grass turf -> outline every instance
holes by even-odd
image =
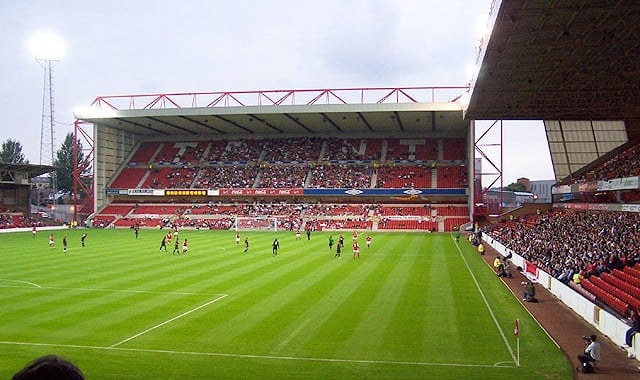
[[[168,244],[168,253],[158,251],[164,230],[142,230],[137,240],[131,230],[55,230],[57,248],[48,248],[48,232],[0,234],[3,249],[0,276],[0,378],[8,378],[29,361],[43,354],[55,353],[74,361],[90,379],[135,379],[277,378],[334,379],[357,378],[414,378],[571,379],[571,364],[466,241],[456,244],[450,234],[394,233],[373,233],[372,247],[367,249],[361,233],[361,259],[352,259],[350,233],[345,233],[345,248],[339,260],[328,250],[328,235],[339,236],[336,232],[315,233],[298,241],[288,232],[242,232],[250,241],[249,253],[244,254],[242,244],[235,246],[235,232],[181,230],[180,239],[189,238],[189,252],[185,255],[172,255],[173,244]],[[520,356],[513,333],[514,319],[520,319]],[[278,257],[272,257],[271,243],[276,236],[282,242]],[[69,235],[69,253],[62,254],[62,235]],[[88,233],[86,248],[80,246],[80,234]]]

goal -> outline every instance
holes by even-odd
[[[234,231],[278,231],[278,223],[277,218],[273,217],[236,217],[234,224]]]

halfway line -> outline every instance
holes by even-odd
[[[140,336],[149,332],[165,325],[178,319],[192,313],[217,301],[226,297],[227,297],[227,294],[224,294],[206,303],[196,307],[181,314],[175,317],[160,323],[132,336],[122,340],[108,347],[109,348],[114,348],[118,346],[134,339]]]

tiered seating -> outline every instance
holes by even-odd
[[[405,165],[407,166],[385,166],[378,168],[376,186],[378,188],[431,188],[432,186],[431,180],[432,174],[431,169],[427,169],[423,165],[415,166]]]
[[[612,275],[629,284],[630,284],[635,287],[640,288],[640,276],[637,276],[629,273],[623,270],[623,271],[617,270],[619,269],[615,269],[612,271]],[[629,267],[624,267],[627,268],[631,268]]]
[[[447,218],[444,220],[445,226],[445,230],[448,231],[452,231],[457,230],[460,226],[469,222],[471,220],[467,217],[463,218]]]
[[[635,277],[640,277],[640,268],[637,263],[635,266],[625,266],[623,269],[624,272],[629,274]]]
[[[156,142],[143,142],[140,146],[129,161],[130,165],[140,164],[147,165],[160,144]]]
[[[193,219],[187,218],[185,219],[178,219],[173,222],[173,225],[180,227],[193,227],[202,229],[219,230],[227,230],[231,229],[234,225],[235,218],[226,218],[204,219]]]
[[[640,203],[640,191],[636,190],[634,191],[625,191],[621,193],[621,199],[623,203]]]
[[[353,139],[346,139],[330,138],[325,140],[324,151],[322,159],[324,161],[358,161],[375,159],[374,158],[376,154],[379,156],[379,151],[376,153],[373,145],[371,149],[367,146],[363,152],[363,144],[367,144],[371,140]],[[368,150],[370,155],[366,154]]]
[[[366,147],[363,159],[366,160],[380,160],[381,158],[383,143],[384,139],[366,139]]]
[[[466,166],[446,166],[442,167],[437,167],[437,188],[454,188],[467,187],[467,171]]]
[[[115,189],[116,188],[127,189],[132,188],[136,188],[139,183],[147,172],[147,168],[125,167],[111,184],[110,187]]]
[[[259,140],[240,140],[236,141],[229,141],[226,146],[220,157],[220,161],[231,162],[238,162],[242,163],[258,161],[262,153],[264,141]]]
[[[596,299],[610,307],[614,310],[621,315],[627,315],[627,313],[629,306],[627,303],[604,290],[593,283],[589,279],[585,279],[581,281],[581,286],[596,297]]]
[[[438,216],[459,216],[463,217],[469,215],[468,207],[466,205],[462,206],[454,206],[448,205],[450,206],[433,206],[436,210]]]
[[[437,227],[437,222],[432,221],[418,220],[398,220],[382,219],[378,224],[378,229],[383,230],[421,230],[436,231],[438,226]]]
[[[209,150],[208,154],[207,159],[210,162],[215,162],[221,160],[221,157],[227,145],[226,141],[215,140],[217,141],[211,141],[209,145]]]
[[[174,160],[178,161],[178,153],[181,149],[176,145],[179,143],[168,143],[170,142],[162,144],[161,148],[159,152],[154,159],[154,162],[161,163],[170,163],[174,162]]]
[[[363,165],[318,165],[312,168],[312,175],[307,187],[312,188],[369,188],[371,185],[371,167]]]
[[[319,158],[319,153],[322,146],[323,140],[319,138],[304,137],[304,138],[269,140],[264,143],[264,151],[263,161],[270,162],[282,162],[286,163],[295,162],[316,162]]]
[[[146,142],[141,144],[129,163],[111,184],[112,188],[174,189],[221,189],[222,199],[226,199],[227,189],[288,188],[358,189],[375,187],[382,188],[432,188],[436,186],[434,179],[438,180],[437,188],[466,186],[466,168],[458,166],[443,166],[443,150],[458,149],[458,145],[464,145],[464,139],[388,138],[383,139],[298,137],[285,139],[250,138],[227,141]],[[298,227],[308,223],[341,228],[372,228],[371,221],[387,215],[380,228],[436,230],[438,226],[456,224],[468,217],[465,207],[427,209],[420,205],[386,210],[380,205],[336,205],[315,204],[316,200],[309,201],[313,205],[285,204],[281,205],[256,203],[234,206],[218,204],[185,205],[173,210],[158,210],[159,206],[145,205],[146,198],[140,197],[141,206],[132,209],[125,205],[111,206],[95,217],[107,224],[113,222],[118,226],[145,225],[174,222],[193,227],[207,227],[228,225],[224,221],[214,222],[219,219],[228,219],[237,216],[275,216],[279,220]],[[312,223],[308,218],[319,218]],[[452,152],[449,159],[458,153]]]
[[[19,227],[19,226],[16,220],[17,218],[18,217],[11,214],[0,214],[0,229],[15,228]]]
[[[145,227],[153,227],[164,226],[167,224],[160,218],[122,218],[115,221],[114,225],[117,227],[125,227],[129,228],[134,226]]]
[[[416,160],[430,161],[434,160],[438,160],[438,141],[435,139],[426,139],[423,144],[416,144],[415,157]]]
[[[623,301],[628,305],[638,310],[640,307],[640,299],[632,296],[619,288],[604,280],[602,277],[590,276],[589,279],[592,283],[605,291],[611,295]],[[605,276],[605,273],[601,274]]]
[[[179,215],[185,208],[185,206],[175,205],[140,205],[136,206],[131,215],[163,215],[167,216],[174,215]]]
[[[306,165],[269,165],[261,169],[259,180],[257,187],[266,188],[303,188],[305,180],[309,171],[309,167]]]
[[[124,205],[112,204],[103,209],[100,213],[100,215],[121,215],[123,216],[127,214],[133,209],[133,205]]]
[[[259,166],[237,165],[218,165],[215,166],[203,168],[198,174],[193,184],[193,188],[252,188],[259,172]]]
[[[370,229],[372,225],[372,221],[358,220],[349,220],[333,219],[328,220],[323,220],[319,222],[320,229],[325,230],[346,229],[351,230],[358,229],[356,230],[365,229]]]
[[[431,216],[431,209],[423,206],[383,206],[378,208],[380,215],[385,216]]]
[[[464,139],[454,138],[447,138],[442,140],[443,148],[443,160],[466,160],[466,145]]]
[[[387,147],[386,160],[390,161],[399,160],[407,160],[415,158],[415,154],[410,158],[409,149],[409,144],[401,144],[401,141],[398,139],[388,139],[387,142]]]
[[[561,184],[572,184],[577,182],[607,180],[635,176],[640,176],[640,141],[631,141],[613,150],[591,164],[580,170],[569,178],[565,179]]]
[[[198,172],[198,168],[184,168],[164,167],[162,168],[154,169],[144,182],[142,186],[144,188],[154,188],[158,189],[167,188],[180,189],[191,188]]]
[[[637,310],[639,310],[640,302],[640,289],[632,284],[624,281],[618,278],[611,274],[604,272],[606,273],[602,273],[600,277],[606,282],[611,285],[615,288],[620,292],[625,294],[625,297],[618,297],[624,300]]]
[[[178,160],[181,162],[186,164],[197,165],[205,158],[204,153],[208,146],[208,142],[197,142],[194,146],[194,144],[183,143],[186,145],[178,151]]]
[[[235,206],[223,205],[194,205],[186,209],[184,215],[235,215],[239,214],[242,209],[242,205]]]
[[[110,224],[116,219],[116,215],[97,215],[93,218],[92,223],[94,227],[102,228],[106,227]]]
[[[352,217],[365,216],[368,214],[368,209],[367,205],[355,205],[333,204],[314,204],[306,206],[305,216],[348,216]]]

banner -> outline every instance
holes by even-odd
[[[302,188],[285,188],[281,189],[273,188],[259,188],[255,189],[219,189],[219,196],[232,195],[244,195],[248,196],[259,195],[272,195],[276,196],[281,195],[302,195],[304,191]]]

